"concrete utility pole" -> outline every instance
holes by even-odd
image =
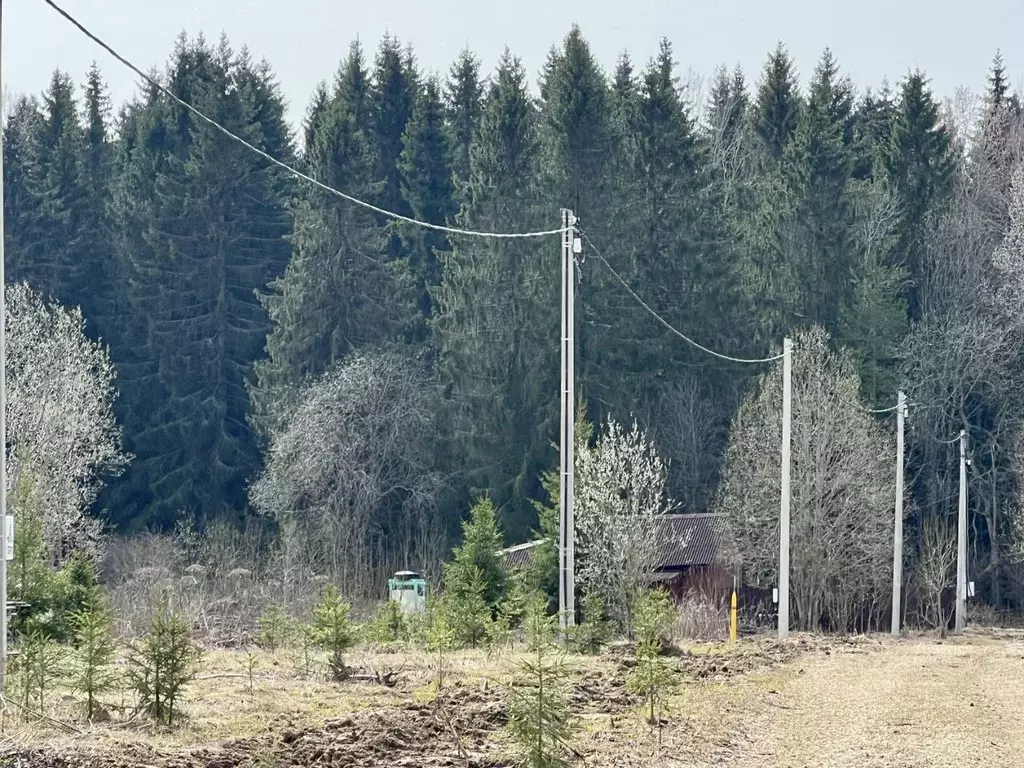
[[[0,639],[0,695],[5,691],[7,650],[7,562],[6,544],[7,538],[6,455],[6,311],[4,262],[3,195],[3,151],[0,145],[0,450],[4,451],[0,457],[0,545],[5,549],[0,555]],[[0,74],[0,126],[3,126],[2,83],[2,74]],[[2,0],[0,0],[0,51],[2,51]],[[2,56],[0,56],[0,73],[2,73]]]
[[[574,330],[575,254],[581,246],[575,235],[576,218],[571,210],[562,208],[562,242],[561,265],[562,269],[561,336],[561,411],[560,434],[560,488],[559,605],[560,627],[564,638],[566,629],[574,624],[575,612],[574,587],[574,432],[575,403],[574,386]]]
[[[5,257],[3,246],[4,239],[3,218],[3,149],[0,145],[0,448],[3,452],[0,456],[0,545],[5,549],[0,555],[0,634],[0,694],[5,693],[7,650],[7,555],[6,551],[7,531],[7,510],[6,487],[7,483],[6,460],[6,311],[4,263]],[[2,83],[2,74],[0,74],[0,126],[3,126]],[[2,50],[2,0],[0,0],[0,50]],[[2,73],[2,56],[0,56],[0,73]]]
[[[790,467],[792,404],[792,341],[788,337],[784,339],[783,376],[782,458],[781,479],[780,542],[778,605],[778,636],[781,640],[789,635],[790,519]]]
[[[901,633],[901,610],[903,551],[903,506],[904,484],[904,434],[906,410],[906,397],[904,391],[899,391],[897,406],[897,441],[895,507],[892,609],[891,628],[892,637],[899,637]]]
[[[960,632],[966,628],[967,567],[967,477],[966,469],[967,463],[967,434],[965,430],[960,431],[960,475],[957,546],[957,570],[955,620],[955,631]]]

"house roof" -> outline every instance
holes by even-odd
[[[720,515],[709,513],[663,514],[659,519],[658,549],[655,561],[657,569],[662,570],[693,566],[706,566],[727,561],[731,549],[723,521]]]
[[[529,563],[532,557],[533,551],[539,546],[547,542],[546,538],[520,544],[501,550],[498,554],[503,557],[503,564],[506,570],[523,567]]]
[[[657,570],[669,570],[694,566],[705,566],[728,561],[731,550],[730,539],[720,515],[709,513],[680,513],[661,515],[658,519],[658,547],[655,560]],[[548,540],[540,539],[513,546],[500,551],[506,570],[522,567],[529,563],[537,546]]]

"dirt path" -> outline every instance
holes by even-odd
[[[784,768],[932,768],[976,766],[1020,766],[1024,755],[1024,637],[1006,636],[999,640],[984,636],[941,645],[932,639],[883,644],[872,649],[853,649],[798,661],[777,691],[762,692],[760,711],[744,726],[745,738],[728,764],[750,768],[763,765]]]

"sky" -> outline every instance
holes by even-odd
[[[84,25],[141,68],[164,67],[179,32],[203,33],[214,43],[224,32],[236,48],[247,46],[255,57],[269,60],[289,103],[289,120],[298,125],[317,82],[331,79],[351,40],[358,36],[370,55],[386,30],[412,45],[422,69],[443,74],[467,43],[482,61],[485,71],[492,70],[506,45],[521,58],[534,83],[551,46],[559,42],[574,23],[579,24],[601,64],[610,72],[620,52],[628,51],[636,65],[648,62],[663,36],[672,41],[682,78],[711,75],[719,65],[739,66],[755,81],[768,51],[780,40],[788,46],[805,83],[825,47],[829,47],[858,87],[877,86],[886,78],[895,83],[911,69],[924,69],[938,98],[952,96],[960,85],[981,91],[994,53],[1001,49],[1012,83],[1024,82],[1024,0],[864,0],[839,4],[818,0],[629,0],[625,2],[522,0],[490,4],[476,0],[164,0],[55,0]],[[7,0],[3,4],[2,74],[4,93],[41,93],[55,68],[68,71],[81,83],[93,59],[98,62],[117,106],[133,96],[137,78],[70,25],[41,0]]]

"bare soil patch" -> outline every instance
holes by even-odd
[[[803,768],[905,768],[983,765],[989,767],[1017,766],[1024,751],[1024,632],[1000,631],[941,641],[929,636],[908,639],[795,637],[782,643],[769,639],[748,639],[738,645],[694,645],[679,651],[671,661],[680,671],[681,686],[659,728],[645,724],[624,684],[632,664],[628,649],[618,648],[600,658],[577,659],[573,699],[585,726],[575,745],[589,768],[645,766],[713,766]],[[232,671],[239,661],[229,654],[213,655],[191,694],[188,720],[177,730],[96,725],[77,736],[60,735],[41,726],[10,730],[0,765],[22,768],[248,768],[293,767],[494,768],[507,765],[505,688],[515,666],[512,656],[468,653],[452,657],[451,682],[439,698],[427,693],[431,660],[422,654],[366,654],[355,660],[363,680],[339,684],[306,681],[269,658],[251,693],[247,678]],[[389,685],[374,684],[389,671]]]

